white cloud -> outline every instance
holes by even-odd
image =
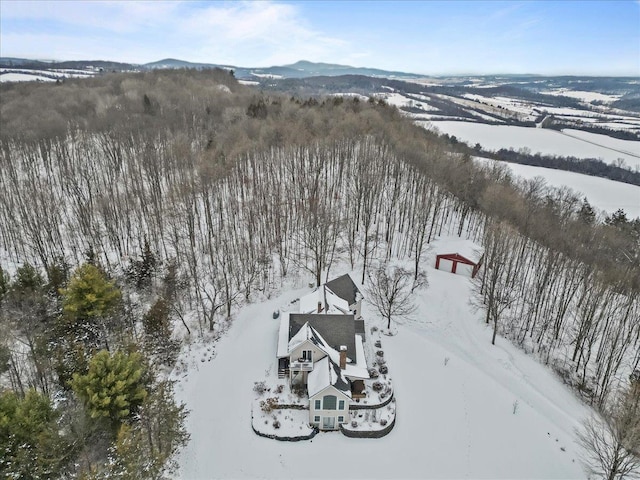
[[[101,58],[141,63],[168,57],[178,57],[193,61],[255,66],[265,66],[276,63],[292,62],[302,58],[327,61],[349,45],[343,40],[334,38],[312,28],[294,5],[268,1],[203,3],[186,1],[174,2],[137,2],[127,1],[105,2],[41,2],[26,1],[22,2],[2,2],[2,56],[36,56],[40,58]],[[18,31],[13,25],[29,25],[29,31]]]

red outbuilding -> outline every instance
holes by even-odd
[[[435,267],[439,270],[442,264],[443,269],[448,269],[450,264],[450,269],[451,273],[457,273],[460,264],[465,265],[464,271],[474,278],[477,274],[482,265],[483,259],[483,253],[481,249],[467,240],[460,240],[449,243],[445,248],[452,247],[451,250],[457,253],[447,253],[437,254]]]

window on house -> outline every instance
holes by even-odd
[[[344,416],[338,416],[338,423],[344,423]]]
[[[314,416],[314,422],[319,423],[320,421],[320,416]]]
[[[321,400],[317,399],[319,400],[315,400],[315,407],[313,407],[317,410],[320,410],[321,408]]]
[[[337,401],[337,397],[332,395],[328,395],[323,397],[323,406],[325,410],[335,410],[336,408]]]
[[[312,351],[310,350],[303,350],[302,352],[302,356],[303,360],[308,361],[312,361]]]
[[[340,400],[339,403],[338,409],[340,410],[344,410],[345,403],[344,400]]]

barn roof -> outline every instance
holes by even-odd
[[[457,254],[477,264],[481,259],[484,253],[484,249],[470,240],[457,238],[455,239],[447,239],[438,249],[438,255],[450,255]]]

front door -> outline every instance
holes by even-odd
[[[323,417],[323,421],[322,426],[323,430],[331,430],[335,429],[335,417]]]

